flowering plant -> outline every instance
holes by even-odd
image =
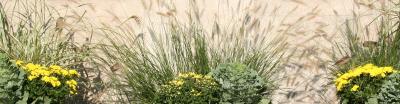
[[[67,95],[72,95],[77,94],[77,83],[76,79],[80,76],[76,70],[63,68],[57,65],[44,66],[37,64],[29,63],[25,63],[20,60],[16,60],[15,63],[16,67],[19,69],[21,73],[24,73],[25,78],[22,85],[22,89],[24,92],[24,96],[28,96],[23,98],[24,100],[19,101],[26,102],[41,102],[39,101],[48,102],[59,102],[63,100]]]
[[[265,93],[265,92],[269,93],[269,92],[265,90],[269,87],[267,87],[265,82],[261,76],[254,70],[248,67],[244,64],[238,63],[226,63],[224,64],[220,64],[216,69],[211,71],[210,73],[215,80],[220,84],[221,84],[221,99],[219,103],[226,104],[256,104],[260,103],[264,96],[265,97],[269,97],[270,96],[265,96],[261,93]]]
[[[186,104],[197,103],[201,104],[206,103],[216,103],[219,101],[219,97],[218,92],[220,87],[211,76],[198,74],[191,72],[187,73],[180,73],[177,78],[171,81],[164,85],[162,85],[157,99],[157,103],[170,104]]]
[[[379,90],[386,78],[386,77],[395,72],[397,71],[392,68],[393,67],[379,67],[372,64],[366,64],[366,65],[358,67],[348,71],[348,72],[342,74],[338,74],[338,76],[335,81],[336,88],[341,99],[341,102],[345,104],[348,103],[358,103],[373,102],[377,101],[376,97],[377,95],[380,91]]]

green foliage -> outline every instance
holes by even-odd
[[[343,64],[339,64],[335,69],[333,74],[335,75],[338,73],[343,73],[355,67],[369,63],[374,64],[378,66],[391,66],[396,69],[400,69],[400,57],[394,57],[400,55],[400,24],[398,15],[393,15],[398,13],[397,9],[389,8],[382,8],[383,13],[375,19],[365,26],[361,26],[359,18],[355,17],[355,19],[346,21],[345,26],[343,30],[343,35],[345,43],[337,43],[337,51],[341,57],[333,56],[338,60],[337,58],[341,58],[344,56],[348,56],[348,58],[343,58],[347,61],[342,61]],[[371,28],[375,28],[379,32],[371,33]],[[398,8],[400,5],[398,4],[394,4],[395,8]],[[376,38],[378,40],[369,40]],[[371,27],[376,26],[378,27]]]
[[[346,35],[348,40],[347,43],[347,48],[342,47],[338,49],[341,50],[342,56],[350,56],[350,61],[345,64],[339,66],[339,70],[337,70],[337,73],[341,73],[345,72],[353,67],[364,64],[371,63],[381,66],[392,66],[395,68],[400,68],[400,58],[395,56],[399,56],[400,54],[398,51],[400,51],[400,29],[399,31],[400,24],[392,24],[388,22],[390,21],[385,21],[382,16],[382,23],[379,28],[378,36],[379,38],[377,42],[370,41],[366,41],[362,42],[358,37],[357,33],[353,33],[350,27],[348,22],[347,27]],[[371,46],[366,45],[370,44]]]
[[[101,59],[106,65],[113,66],[121,64],[121,74],[110,74],[115,82],[115,86],[122,96],[117,100],[121,101],[127,98],[128,102],[135,103],[151,103],[162,85],[175,78],[175,73],[194,72],[202,74],[206,74],[213,70],[221,63],[240,62],[245,64],[250,68],[254,69],[256,73],[260,75],[262,79],[266,80],[270,83],[269,88],[273,88],[271,77],[279,70],[275,67],[279,65],[279,60],[282,55],[277,49],[269,47],[268,44],[263,44],[262,47],[248,47],[249,44],[253,44],[243,35],[239,34],[221,34],[211,39],[207,38],[208,34],[204,32],[202,27],[194,24],[188,26],[166,26],[165,30],[156,31],[150,28],[148,34],[141,33],[137,35],[131,33],[124,29],[111,29],[109,28],[103,29],[103,33],[109,41],[105,45],[100,48],[105,57]],[[219,42],[215,39],[227,39]],[[268,39],[260,39],[265,41]]]
[[[63,102],[66,97],[70,95],[75,95],[77,92],[77,84],[76,79],[80,76],[76,70],[63,68],[62,67],[57,65],[46,66],[38,65],[40,64],[25,63],[17,59],[16,64],[19,69],[20,69],[21,73],[26,73],[26,76],[24,76],[23,91],[29,95],[28,100],[23,102],[30,102],[28,103],[35,102],[41,103],[46,102],[52,103],[59,102]]]
[[[31,9],[17,10],[13,10],[13,9],[6,11],[2,4],[0,4],[0,27],[2,28],[0,31],[0,50],[8,55],[12,59],[17,59],[24,60],[35,63],[39,63],[47,65],[56,64],[61,64],[71,66],[77,64],[70,61],[77,59],[83,55],[74,52],[73,48],[76,48],[72,41],[71,37],[65,35],[69,33],[60,32],[56,26],[55,16],[51,13],[55,11],[53,11],[46,6],[45,2],[37,1],[34,3],[27,1],[21,0],[23,1],[15,1],[15,5],[7,5],[18,7],[27,4],[32,4],[31,7],[25,7]],[[9,15],[11,14],[21,14],[19,15]],[[11,11],[11,13],[7,12]]]
[[[179,76],[175,79],[162,86],[157,97],[156,101],[157,103],[166,104],[213,104],[218,102],[220,97],[219,93],[220,89],[220,85],[214,81],[211,76],[197,74],[190,72],[192,73],[185,73],[179,74]]]
[[[379,102],[379,103],[386,104],[398,104],[400,101],[400,75],[399,73],[395,73],[387,77],[387,80],[385,80],[381,88],[377,98],[378,98]]]
[[[353,21],[346,21],[345,28],[343,32],[346,43],[342,44],[337,44],[337,50],[340,54],[341,57],[348,56],[346,57],[336,63],[337,67],[335,67],[332,74],[336,75],[337,74],[344,73],[354,68],[365,64],[370,63],[374,64],[378,66],[390,66],[396,69],[400,69],[400,57],[396,57],[400,55],[400,27],[398,13],[398,9],[393,9],[399,7],[400,5],[395,3],[389,3],[381,8],[382,14],[368,24],[364,27],[357,16]],[[356,103],[378,103],[378,98],[381,99],[383,95],[379,95],[378,93],[387,93],[386,91],[382,92],[380,87],[385,83],[384,87],[388,85],[388,79],[372,79],[364,78],[354,82],[364,82],[370,84],[364,87],[360,87],[362,91],[355,93],[342,94],[341,98],[343,103],[352,103],[356,100],[360,102],[354,102]],[[372,28],[379,31],[375,33],[371,33]],[[372,39],[377,39],[378,40],[369,40]],[[387,5],[390,4],[391,6]],[[371,27],[376,26],[378,27]]]
[[[62,16],[54,9],[46,4],[45,0],[37,0],[33,1],[29,0],[6,0],[6,2],[0,2],[0,52],[5,53],[10,59],[15,60],[17,59],[48,66],[49,65],[61,65],[70,68],[77,69],[82,76],[80,81],[86,81],[79,85],[86,90],[80,90],[84,93],[79,93],[79,96],[72,96],[76,99],[71,100],[71,102],[75,102],[81,103],[84,101],[88,101],[88,97],[89,93],[94,94],[95,89],[92,82],[95,82],[88,78],[89,73],[99,70],[90,70],[82,63],[92,61],[87,57],[92,57],[92,51],[88,44],[84,43],[82,47],[75,43],[74,37],[75,33],[81,29],[88,29],[79,25],[84,20],[75,21],[70,23],[66,23],[68,18]],[[12,78],[11,79],[7,87],[13,91],[21,89],[20,86],[25,81],[19,81],[23,78],[17,77],[24,75],[17,70],[7,70],[4,72],[13,73],[8,75]],[[22,96],[24,91],[15,92],[18,96]],[[96,91],[102,88],[97,86]],[[47,98],[39,98],[42,99],[49,99]],[[6,3],[11,2],[13,3]]]
[[[185,30],[170,28],[165,38],[161,38],[162,34],[159,38],[154,38],[150,40],[144,40],[143,37],[131,37],[134,35],[120,33],[113,30],[102,30],[109,40],[111,47],[106,45],[101,47],[101,51],[108,57],[101,59],[109,65],[118,65],[115,63],[121,63],[127,70],[122,70],[123,74],[122,80],[117,75],[113,77],[116,83],[116,88],[120,89],[129,102],[137,103],[139,102],[152,103],[158,91],[162,85],[175,78],[175,73],[184,72],[208,73],[210,68],[207,54],[207,50],[204,46],[206,45],[202,36],[202,31],[192,28]],[[151,35],[155,35],[154,31],[150,31]],[[154,45],[154,47],[149,47],[149,45]],[[118,43],[122,41],[126,43]],[[119,37],[117,38],[111,38],[113,37]]]
[[[249,68],[245,65],[236,63],[230,63],[228,64],[222,64],[219,66],[214,70],[212,70],[210,74],[211,74],[214,79],[222,86],[222,96],[220,104],[221,103],[230,103],[239,104],[237,103],[254,104],[259,103],[263,96],[262,94],[266,89],[265,83],[255,70]]]
[[[364,103],[372,101],[377,101],[376,97],[379,92],[381,87],[383,83],[387,78],[387,76],[392,74],[392,73],[397,71],[392,68],[393,67],[379,67],[372,64],[366,64],[366,65],[358,67],[348,71],[347,73],[344,73],[338,77],[335,81],[336,86],[338,91],[338,93],[337,93],[340,98],[342,103],[344,104],[353,103]]]
[[[19,73],[19,69],[12,65],[12,62],[10,62],[8,57],[6,54],[2,53],[0,55],[0,75],[1,73],[0,80],[0,102],[4,103],[8,103],[17,101],[16,99],[22,98],[20,99],[27,99],[23,96],[24,92],[22,89],[23,80],[25,73]]]
[[[16,61],[21,63],[17,64],[13,64],[16,62],[11,62],[7,59],[8,60],[1,60],[6,62],[6,63],[2,70],[8,70],[11,76],[6,76],[1,83],[0,89],[2,89],[0,92],[2,96],[0,98],[3,102],[10,103],[44,103],[46,104],[59,102],[63,102],[66,97],[70,94],[76,94],[76,86],[77,84],[75,80],[78,74],[75,70],[65,70],[58,66],[49,68],[41,66],[28,63],[26,66],[20,61]],[[49,77],[56,78],[55,80],[49,80],[45,78],[51,78]],[[35,77],[31,79],[30,77]]]

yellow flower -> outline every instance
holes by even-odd
[[[212,79],[212,77],[208,75],[205,75],[204,78],[207,79]]]
[[[70,91],[70,94],[76,95],[78,93],[75,91]]]
[[[202,75],[197,74],[192,77],[196,79],[202,78]]]
[[[351,89],[351,91],[355,92],[353,91],[358,91],[360,86],[356,85],[354,85]]]
[[[23,66],[24,62],[20,60],[16,60],[16,65],[23,69],[27,72],[27,80],[31,81],[36,79],[40,79],[40,81],[44,82],[44,83],[53,87],[60,87],[62,84],[58,77],[57,76],[76,76],[79,77],[79,73],[75,70],[68,70],[64,69],[60,66],[56,65],[46,66],[42,66],[39,64],[28,63],[24,65]],[[69,80],[64,83],[69,87],[71,95],[72,94],[77,94],[77,85],[78,83],[74,80]],[[52,76],[54,75],[58,75],[56,76]],[[59,77],[62,78],[64,77]]]
[[[50,76],[51,72],[43,69],[35,69],[37,70],[32,70],[30,73],[30,75],[35,76]]]
[[[193,72],[189,72],[188,75],[190,76],[192,76],[197,75]]]
[[[74,80],[69,80],[67,81],[66,82],[66,83],[72,91],[76,91],[77,82]]]
[[[30,81],[36,78],[37,78],[37,76],[33,76],[32,75],[28,76],[28,78],[29,82]]]
[[[201,92],[197,92],[199,93],[195,93],[194,96],[200,96],[201,94]]]
[[[392,68],[393,67],[379,67],[372,64],[365,64],[367,65],[357,67],[357,68],[352,69],[345,73],[338,76],[339,77],[335,80],[335,84],[336,86],[338,91],[341,91],[346,85],[350,83],[352,79],[359,77],[362,75],[368,75],[371,77],[381,77],[383,78],[387,76],[387,74],[389,74],[397,71]],[[353,86],[354,90],[355,89],[359,88],[357,86]]]
[[[53,70],[61,70],[62,69],[61,66],[55,65],[51,65],[49,68]]]
[[[70,80],[66,81],[66,84],[72,86],[76,86],[77,84],[78,83],[74,80]]]
[[[345,80],[339,80],[337,84],[337,90],[340,91],[341,91],[341,90],[344,86],[350,82],[351,81]]]
[[[64,76],[68,76],[69,74],[70,73],[66,70],[60,70],[61,75]]]
[[[26,70],[29,72],[34,70],[42,68],[40,67],[42,66],[35,64],[29,63],[25,65]]]
[[[80,76],[78,72],[75,70],[68,70],[69,76],[75,76],[79,77]]]
[[[74,80],[70,80],[66,81],[66,83],[70,89],[70,94],[77,94],[77,88],[76,90],[77,82]]]
[[[171,80],[173,81],[168,82],[177,86],[180,86],[184,84],[184,81],[182,80]]]
[[[187,78],[188,76],[188,74],[185,74],[179,73],[178,77]]]
[[[53,77],[45,76],[40,79],[44,82],[49,83],[54,87],[57,87],[61,85],[61,82],[57,79],[59,78]]]
[[[190,95],[196,96],[200,96],[201,94],[202,93],[193,89],[191,89],[190,93],[192,94]]]
[[[16,62],[15,62],[17,66],[22,66],[22,65],[24,62],[20,60],[16,60]]]
[[[179,86],[184,84],[185,83],[181,80],[177,80],[175,84]]]

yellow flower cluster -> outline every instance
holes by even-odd
[[[48,67],[43,66],[38,64],[28,63],[25,64],[24,62],[20,60],[16,60],[15,63],[17,67],[19,67],[27,72],[28,76],[27,79],[30,81],[37,79],[39,79],[47,84],[51,85],[53,87],[60,87],[61,85],[62,84],[60,79],[58,78],[71,78],[78,77],[80,76],[78,72],[75,70],[65,69],[60,66],[56,65],[52,65]],[[72,79],[72,80],[65,81],[65,84],[67,84],[71,90],[70,93],[72,94],[76,94],[76,89],[77,83],[76,81]]]
[[[379,67],[372,64],[365,64],[367,65],[357,67],[357,68],[348,71],[348,72],[341,75],[335,80],[335,84],[338,91],[340,91],[348,84],[352,81],[352,79],[356,78],[362,75],[365,75],[374,78],[378,77],[383,78],[387,76],[387,74],[390,74],[397,71],[392,68],[393,67]],[[356,85],[352,87],[351,91],[358,91],[358,90],[360,86]]]
[[[195,88],[196,87],[208,87],[206,88],[216,87],[217,85],[217,83],[213,80],[211,76],[207,75],[205,75],[197,74],[193,72],[189,72],[187,73],[179,73],[177,78],[173,80],[168,82],[168,84],[164,85],[162,85],[163,89],[168,92],[175,92],[175,94],[179,95],[183,93],[185,93],[185,91],[180,91],[184,86],[182,86],[186,83],[195,83],[195,86],[190,86],[190,95],[195,96],[201,96],[202,94],[203,93]],[[187,85],[186,87],[188,87]]]
[[[354,85],[351,89],[351,91],[358,91],[360,86],[358,85]]]
[[[40,79],[44,82],[49,83],[54,87],[57,87],[61,85],[61,83],[58,79],[58,78],[52,76],[48,77],[50,76],[44,76]]]
[[[73,94],[77,94],[76,90],[77,92],[76,85],[77,87],[77,82],[74,80],[69,80],[67,81],[66,82],[66,83],[69,87],[71,89],[70,93]]]
[[[198,82],[203,83],[201,82],[206,83],[210,83],[212,85],[216,85],[216,84],[213,80],[212,82],[212,77],[208,75],[205,75],[197,74],[193,72],[190,72],[186,73],[179,73],[178,75],[178,79],[170,81],[169,83],[180,86],[181,85],[184,83],[183,79],[187,78],[191,78],[196,80]]]
[[[202,93],[193,89],[189,92],[191,92],[191,95],[195,96],[199,96],[203,94]]]
[[[168,83],[175,85],[176,86],[180,86],[184,84],[184,81],[180,79],[176,80],[173,80]]]
[[[19,60],[15,60],[17,61],[15,62],[17,66],[22,66],[23,62],[24,61]]]
[[[202,79],[200,78],[208,79],[212,79],[211,76],[207,75],[205,75],[197,74],[193,72],[188,72],[190,73],[180,73],[178,74],[178,78],[189,78],[190,77],[196,79]]]

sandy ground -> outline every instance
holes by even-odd
[[[287,50],[297,50],[293,58],[285,66],[285,71],[280,74],[282,77],[279,82],[280,89],[273,94],[273,101],[278,104],[302,104],[337,103],[335,96],[335,91],[332,85],[328,85],[328,68],[331,67],[333,60],[329,58],[333,54],[332,47],[332,43],[337,42],[341,42],[340,38],[336,38],[340,35],[339,27],[348,19],[352,19],[354,13],[359,14],[360,18],[368,20],[377,15],[374,11],[366,7],[357,5],[353,0],[197,0],[195,4],[190,4],[189,0],[47,0],[47,3],[57,8],[60,12],[60,16],[71,17],[84,14],[88,17],[87,21],[100,22],[110,25],[118,25],[128,19],[134,17],[139,23],[132,22],[132,28],[138,32],[145,32],[139,27],[166,23],[171,15],[178,17],[179,21],[185,22],[190,21],[187,12],[199,12],[199,22],[207,29],[211,30],[215,20],[222,24],[228,24],[236,21],[240,21],[240,18],[247,14],[260,20],[260,28],[266,28],[267,24],[272,21],[274,26],[284,19],[284,24],[295,24],[293,30],[282,35],[287,36],[287,42],[291,45],[287,46]],[[368,4],[368,0],[361,0]],[[193,9],[194,5],[198,8]]]

